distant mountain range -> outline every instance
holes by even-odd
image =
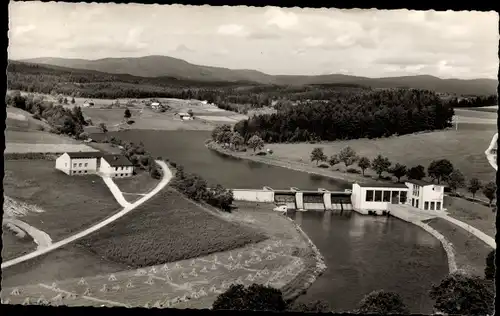
[[[23,62],[50,65],[68,68],[90,70],[114,74],[128,74],[143,77],[162,77],[167,76],[182,79],[201,81],[235,82],[242,81],[253,82],[261,84],[296,85],[325,84],[354,84],[368,86],[374,88],[411,88],[431,90],[442,93],[449,93],[461,95],[485,95],[496,94],[498,81],[491,79],[473,79],[469,80],[455,79],[442,79],[427,75],[378,78],[371,78],[338,74],[309,76],[301,75],[270,75],[255,70],[239,69],[231,69],[197,65],[189,63],[183,60],[166,56],[155,55],[135,58],[107,58],[95,60],[56,58],[49,57],[19,60]]]

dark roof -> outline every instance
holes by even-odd
[[[102,157],[102,153],[98,151],[94,152],[66,152],[72,159],[85,158],[98,158]]]
[[[408,187],[403,183],[386,183],[375,182],[371,183],[359,183],[357,184],[361,187],[370,188],[404,188],[408,189]]]
[[[133,165],[125,156],[121,155],[104,155],[103,158],[104,159],[108,162],[110,166],[116,167],[123,166],[133,166]]]
[[[422,180],[416,180],[413,179],[405,181],[407,182],[421,186],[436,185],[444,186],[446,185],[440,184],[436,184],[432,183]]]

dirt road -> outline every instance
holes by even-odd
[[[163,171],[163,177],[156,187],[144,196],[135,202],[125,207],[119,212],[89,228],[83,231],[58,242],[54,243],[48,247],[40,249],[28,254],[2,263],[1,268],[3,269],[25,261],[42,255],[59,248],[88,235],[100,229],[122,217],[151,198],[159,192],[169,183],[173,176],[166,163],[157,159],[156,163],[160,166]]]

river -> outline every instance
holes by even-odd
[[[315,299],[324,299],[337,311],[353,309],[364,295],[374,290],[382,289],[399,293],[413,313],[432,313],[432,302],[428,296],[431,284],[439,282],[448,272],[446,254],[439,241],[420,228],[395,218],[361,216],[353,212],[336,213],[328,212],[297,212],[288,215],[299,223],[324,256],[327,269],[324,273],[299,300],[304,301]],[[209,185],[219,183],[228,188],[260,188],[266,185],[276,189],[284,189],[292,187],[315,190],[320,187],[332,190],[340,190],[349,187],[348,183],[292,170],[224,156],[205,148],[204,143],[210,136],[209,132],[187,131],[141,131],[136,130],[108,134],[136,143],[143,142],[147,150],[155,156],[162,156],[183,165],[188,172],[197,173],[208,181]],[[92,136],[98,140],[98,135]]]

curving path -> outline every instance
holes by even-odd
[[[116,200],[122,207],[127,207],[131,205],[124,197],[123,194],[119,188],[116,184],[112,179],[111,177],[103,175],[101,175],[101,177],[105,183],[106,184]]]
[[[12,218],[3,218],[3,223],[10,223],[18,227],[23,230],[32,237],[34,241],[37,245],[37,250],[49,247],[52,243],[51,237],[46,233],[33,227],[26,223],[20,220]]]
[[[170,181],[173,175],[165,162],[156,159],[156,163],[163,169],[163,176],[161,180],[155,188],[146,194],[146,195],[135,202],[124,207],[121,211],[83,231],[58,242],[54,243],[46,248],[40,249],[28,254],[8,261],[1,264],[1,268],[3,269],[14,265],[37,257],[64,246],[70,243],[88,235],[98,230],[122,217],[151,198],[163,189]]]

